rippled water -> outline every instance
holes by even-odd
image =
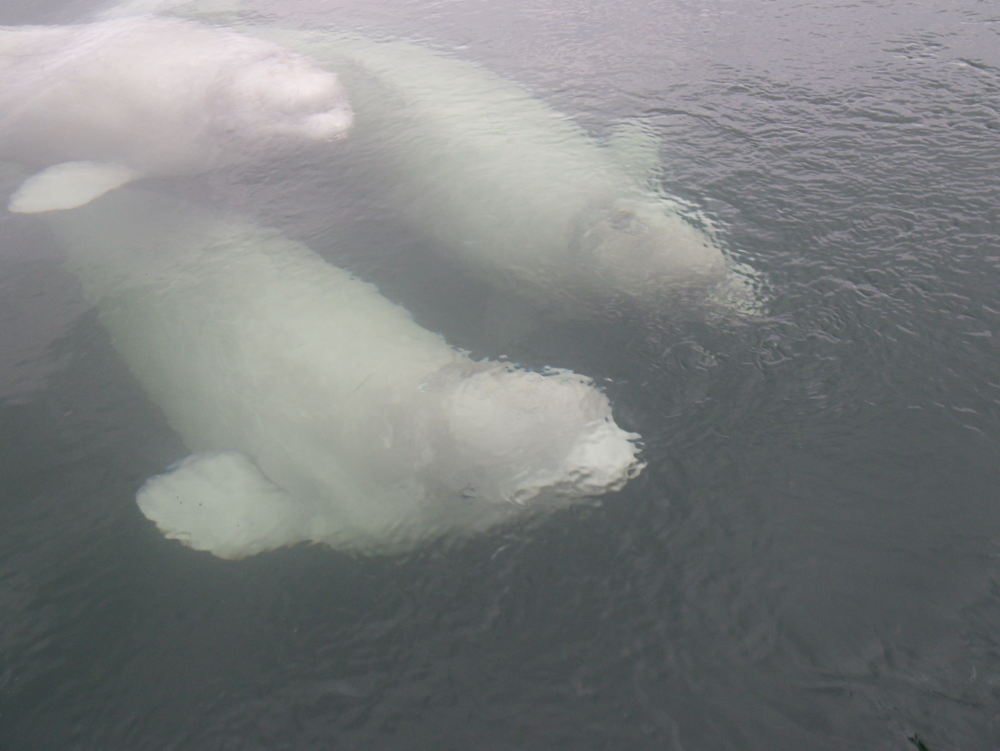
[[[525,520],[454,547],[430,546],[406,557],[350,557],[319,547],[286,549],[234,563],[163,540],[134,506],[135,488],[186,452],[117,355],[41,224],[29,216],[0,218],[0,340],[4,355],[0,379],[0,746],[9,749],[621,749],[993,749],[1000,739],[1000,351],[1000,14],[985,1],[827,4],[559,2],[320,3],[305,0],[247,3],[256,21],[343,28],[421,40],[519,81],[601,137],[620,121],[640,117],[663,137],[659,176],[666,190],[698,205],[718,226],[730,252],[766,278],[767,311],[754,319],[622,311],[595,322],[548,320],[499,353],[483,323],[480,284],[421,250],[421,240],[368,207],[317,200],[310,170],[219,193],[368,278],[451,341],[481,354],[572,368],[604,383],[620,424],[643,435],[647,470],[618,494],[538,520]],[[5,4],[0,23],[74,21],[82,6]]]

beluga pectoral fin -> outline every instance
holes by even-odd
[[[168,538],[178,539],[191,548],[210,551],[221,558],[240,558],[286,545],[295,540],[301,527],[302,505],[286,492],[269,481],[245,455],[237,451],[217,451],[195,454],[179,462],[163,474],[150,478],[138,491],[136,498],[140,510]]]
[[[661,164],[660,159],[661,137],[653,128],[640,121],[632,120],[616,126],[608,136],[606,148],[610,149],[615,160],[641,184],[653,180]]]
[[[119,164],[88,161],[74,161],[54,165],[27,179],[10,198],[7,209],[15,213],[33,213],[74,208],[84,205],[108,192],[142,176],[139,172]]]

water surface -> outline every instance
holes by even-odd
[[[134,506],[136,488],[187,452],[122,363],[40,222],[30,216],[0,218],[0,446],[0,745],[8,749],[803,749],[993,749],[1000,733],[1000,335],[1000,16],[988,2],[748,3],[496,2],[378,3],[257,0],[245,6],[254,21],[346,29],[423,41],[517,80],[601,138],[624,120],[640,118],[663,137],[658,178],[665,190],[696,204],[718,224],[727,250],[766,278],[767,311],[756,318],[620,311],[596,321],[548,320],[500,352],[482,319],[482,283],[430,254],[423,241],[333,180],[318,180],[305,163],[238,191],[222,177],[185,187],[242,207],[372,281],[429,327],[478,354],[575,369],[604,384],[620,424],[643,435],[647,470],[620,493],[537,520],[525,520],[454,546],[429,546],[409,556],[365,558],[302,546],[229,563],[164,540]],[[79,4],[4,3],[0,23],[71,22],[91,10]]]

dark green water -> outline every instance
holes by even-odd
[[[186,452],[121,362],[40,223],[29,217],[0,217],[0,749],[498,749],[788,749],[983,750],[1000,748],[1000,17],[990,2],[756,3],[467,2],[354,4],[299,1],[247,4],[264,20],[344,27],[426,40],[514,78],[600,135],[621,119],[641,117],[663,136],[662,184],[714,216],[731,251],[764,274],[769,298],[766,316],[730,321],[624,312],[595,323],[550,321],[507,348],[512,360],[572,368],[605,383],[619,423],[642,434],[647,470],[618,494],[535,521],[527,520],[453,547],[433,546],[400,558],[353,558],[318,547],[281,550],[239,562],[222,561],[163,539],[133,504],[136,487]],[[369,242],[349,261],[460,345],[497,356],[468,311],[479,304],[476,283],[422,255],[400,260],[412,238],[374,218],[349,230]],[[80,19],[80,6],[6,4],[0,23]],[[308,206],[299,217],[272,196],[288,233],[321,242],[330,231]]]

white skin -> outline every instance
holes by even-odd
[[[86,161],[114,163],[140,175],[164,176],[194,174],[245,158],[248,153],[283,140],[318,140],[342,137],[352,125],[353,113],[337,75],[282,47],[228,31],[179,20],[152,18],[129,18],[75,26],[0,27],[0,159],[41,167],[67,162]]]
[[[563,370],[541,375],[496,362],[475,362],[414,322],[406,310],[382,297],[377,290],[273,231],[226,220],[164,196],[127,189],[107,195],[82,208],[45,214],[69,254],[69,262],[127,364],[192,452],[213,452],[148,482],[138,500],[143,511],[166,534],[225,557],[237,557],[280,545],[310,540],[356,550],[400,549],[442,532],[480,529],[509,515],[520,504],[593,495],[620,487],[640,469],[634,438],[614,424],[608,399],[585,377]]]
[[[358,132],[346,151],[357,154],[367,176],[436,242],[436,247],[491,277],[509,280],[517,290],[549,302],[559,293],[567,300],[590,294],[638,297],[679,286],[715,283],[725,274],[728,262],[710,234],[685,220],[677,203],[647,186],[644,177],[567,118],[527,91],[475,64],[405,41],[378,42],[347,34],[315,33],[247,26],[244,32],[272,39],[336,66],[350,89],[358,120]]]

